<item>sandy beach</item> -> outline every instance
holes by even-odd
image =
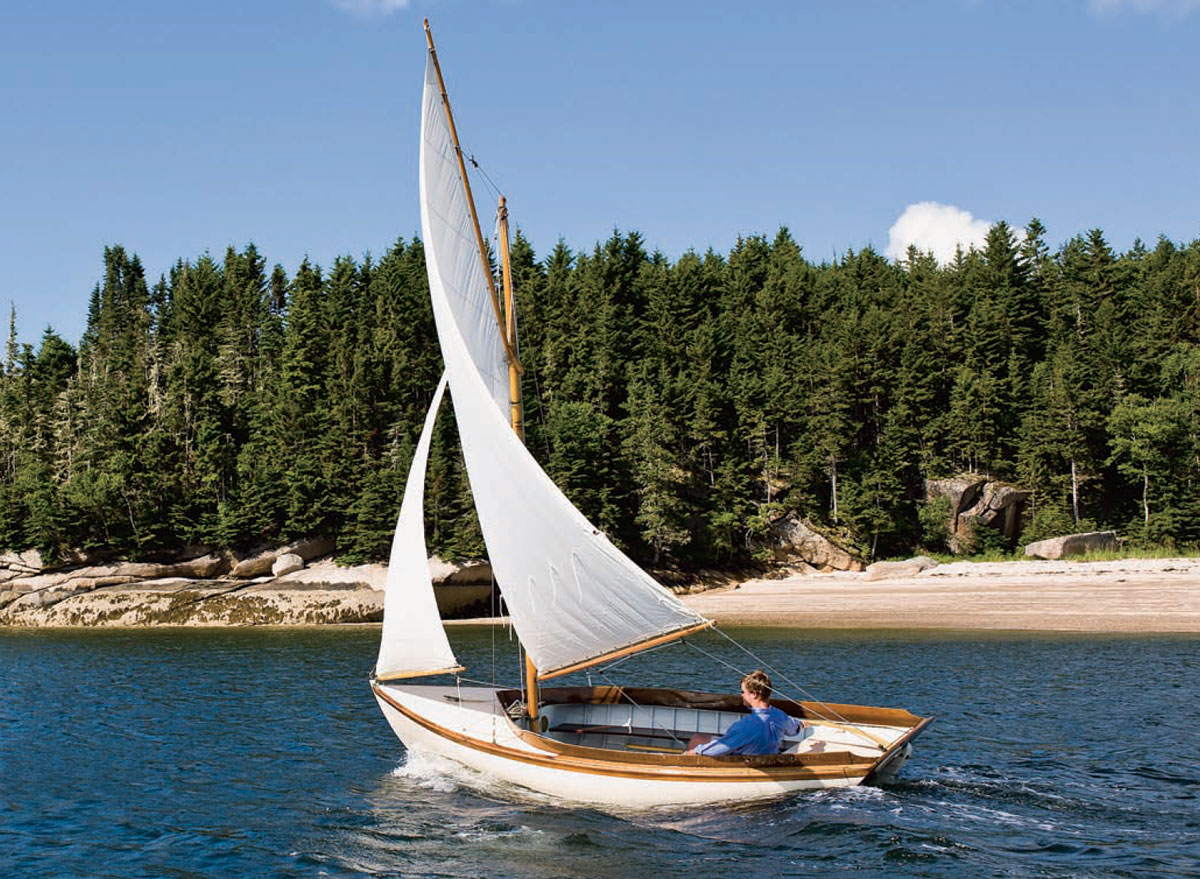
[[[831,573],[749,581],[734,587],[686,596],[686,604],[723,624],[831,628],[920,628],[1132,633],[1200,633],[1200,559],[1129,559],[1102,562],[1018,561],[991,563],[958,562],[940,565],[915,576],[872,580],[864,573]]]

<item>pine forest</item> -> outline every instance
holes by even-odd
[[[1023,230],[995,224],[983,249],[963,252],[948,266],[914,250],[895,263],[868,248],[819,265],[806,259],[788,231],[740,239],[728,254],[687,252],[675,262],[647,250],[638,234],[617,233],[588,253],[561,244],[541,259],[519,234],[512,251],[520,321],[528,446],[584,514],[640,561],[660,568],[735,565],[756,560],[773,519],[795,510],[868,559],[945,549],[945,514],[926,501],[925,480],[963,473],[984,474],[1030,491],[1022,540],[1111,527],[1134,546],[1186,549],[1200,541],[1200,240],[1115,252],[1099,229],[1076,237],[1051,252],[1035,219]],[[108,248],[78,348],[47,328],[37,345],[20,344],[13,313],[0,378],[0,548],[41,550],[49,559],[88,549],[136,559],[183,546],[247,547],[309,536],[334,537],[342,562],[386,560],[410,457],[441,369],[420,242],[400,240],[382,257],[272,268],[254,246],[177,262],[163,278],[148,278],[137,256],[118,246]],[[443,408],[430,461],[426,501],[429,547],[446,559],[484,554],[449,407]]]

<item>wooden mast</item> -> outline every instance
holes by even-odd
[[[504,309],[505,317],[504,332],[508,349],[517,354],[517,331],[509,246],[508,217],[505,197],[500,195],[498,211]],[[509,358],[510,413],[512,429],[524,443],[523,404],[519,369],[519,361]]]
[[[505,321],[503,328],[506,340],[506,348],[515,354],[517,350],[517,330],[510,256],[508,221],[508,214],[505,197],[500,195],[498,210],[500,245]],[[512,429],[524,443],[523,404],[520,377],[517,363],[509,359],[510,414]],[[535,721],[539,714],[538,686],[538,671],[527,651],[525,655],[526,705],[527,715]]]
[[[501,255],[504,289],[504,303],[502,307],[489,260],[458,135],[428,19],[424,19],[424,26],[428,48],[435,72],[449,131],[454,147],[460,174],[495,317],[499,328],[509,370],[510,398],[510,415],[513,428],[523,443],[524,438],[520,375],[524,372],[516,352],[516,325],[508,247],[507,212],[504,196],[500,198]],[[534,720],[538,715],[537,682],[537,669],[526,651],[525,668],[527,695],[527,713]]]

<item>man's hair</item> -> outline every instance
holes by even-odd
[[[757,698],[763,700],[769,700],[772,690],[772,683],[768,674],[761,670],[755,670],[744,677],[741,682],[742,686],[752,695]]]

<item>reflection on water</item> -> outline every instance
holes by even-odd
[[[0,632],[4,695],[0,703],[0,876],[223,877],[227,876],[588,877],[829,876],[1195,876],[1200,869],[1200,770],[1195,695],[1200,689],[1200,639],[758,630],[734,632],[754,653],[825,699],[902,707],[938,716],[896,785],[798,795],[756,805],[621,812],[565,807],[428,755],[405,753],[379,714],[366,686],[379,629],[81,632]],[[659,651],[620,666],[618,682],[735,690],[737,675],[684,648]],[[473,676],[492,678],[491,630],[456,627],[451,638]],[[497,662],[500,683],[514,683],[520,667],[506,651]],[[726,652],[727,660],[745,666],[755,661]],[[494,640],[510,652],[506,634]]]

